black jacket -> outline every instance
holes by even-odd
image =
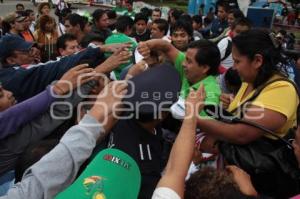
[[[19,66],[12,67],[0,69],[0,81],[3,87],[7,90],[11,91],[18,102],[23,101],[37,94],[46,89],[46,87],[54,81],[61,78],[65,72],[79,64],[84,60],[89,60],[89,63],[91,63],[91,59],[95,67],[103,58],[103,53],[101,53],[99,48],[92,48],[90,47],[85,50],[78,53],[70,56],[64,57],[56,61],[50,61],[48,62],[30,66],[26,69]]]

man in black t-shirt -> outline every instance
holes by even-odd
[[[178,93],[180,90],[180,79],[178,74],[174,67],[166,64],[162,64],[151,69],[131,79],[134,86],[128,86],[128,93],[133,93],[133,96],[124,100],[125,105],[132,104],[135,109],[130,111],[125,115],[130,115],[134,116],[128,119],[119,120],[113,128],[108,143],[108,147],[120,149],[132,157],[137,163],[140,169],[142,177],[142,181],[139,196],[140,199],[150,199],[155,188],[160,178],[165,165],[164,157],[168,159],[164,153],[162,130],[159,124],[166,118],[169,107],[178,100]]]
[[[134,19],[135,26],[133,34],[131,36],[135,38],[137,42],[144,41],[146,41],[150,39],[150,33],[151,35],[150,29],[149,31],[147,27],[148,21],[148,17],[142,13],[137,13],[135,16],[135,21]]]

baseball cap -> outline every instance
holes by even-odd
[[[168,110],[178,99],[181,87],[181,82],[179,74],[173,65],[169,63],[163,63],[155,66],[136,76],[129,80],[128,88],[128,95],[123,100],[125,105],[133,106],[134,110],[133,110],[136,115],[136,118],[143,119],[147,120],[156,119],[159,113],[164,110]]]
[[[21,22],[25,20],[26,18],[26,16],[22,15],[20,12],[16,13],[17,12],[12,12],[14,13],[11,13],[4,17],[3,21],[8,23],[12,23],[16,21],[19,22]]]
[[[8,35],[4,35],[0,40],[0,59],[3,59],[11,55],[13,52],[17,50],[20,51],[28,50],[35,44],[31,42],[26,42],[24,39],[17,35],[13,35],[7,34]]]
[[[125,153],[117,149],[110,148],[101,151],[92,161],[74,183],[64,191],[60,193],[56,196],[56,199],[102,199],[116,199],[127,198],[134,199],[138,197],[141,181],[141,176],[139,168],[135,161],[131,157]]]
[[[132,38],[122,33],[114,33],[105,40],[105,44],[109,44],[124,43],[130,43],[132,46],[129,50],[133,53],[135,49],[137,46],[137,42]],[[133,59],[130,59],[128,63],[122,64],[116,69],[113,71],[116,78],[114,79],[120,79],[120,75],[123,69],[127,68],[127,67],[132,65],[133,63]],[[113,53],[106,53],[106,57],[108,57]]]

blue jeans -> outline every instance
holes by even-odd
[[[10,171],[1,176],[0,177],[0,197],[6,194],[9,189],[11,188],[14,183],[15,173],[13,169],[12,171]]]

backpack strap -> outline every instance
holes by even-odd
[[[228,43],[226,49],[224,57],[220,60],[223,61],[229,57],[232,51],[232,41],[228,39]]]

